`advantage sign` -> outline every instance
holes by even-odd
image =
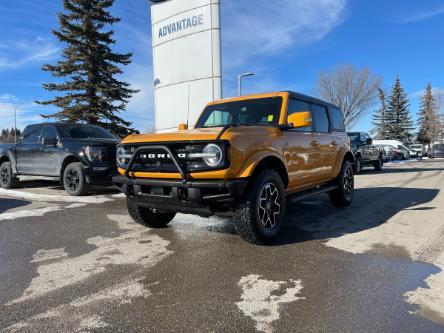
[[[168,1],[157,1],[151,7],[153,54],[153,61],[155,92],[155,106],[156,128],[157,132],[167,132],[177,130],[178,123],[188,123],[191,129],[207,102],[222,98],[221,73],[220,5],[219,0],[170,0]]]

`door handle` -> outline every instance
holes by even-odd
[[[338,145],[336,141],[332,141],[330,144],[330,146],[337,146]]]
[[[316,147],[320,145],[318,141],[312,141],[311,144],[312,146]]]

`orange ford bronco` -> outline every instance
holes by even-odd
[[[337,107],[314,98],[291,92],[279,92],[246,96],[209,103],[203,111],[194,128],[188,131],[184,124],[176,133],[127,136],[117,148],[117,163],[120,176],[114,178],[114,182],[126,194],[129,214],[136,222],[149,227],[165,227],[179,212],[208,217],[212,215],[232,215],[238,234],[251,243],[264,244],[276,237],[284,221],[286,206],[297,200],[319,193],[328,193],[333,204],[337,206],[345,206],[351,203],[354,190],[353,155],[350,149],[350,141],[345,131],[342,113]]]

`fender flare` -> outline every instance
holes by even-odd
[[[77,161],[82,163],[83,165],[82,159],[77,155],[72,153],[68,153],[68,154],[62,156],[61,163],[59,164],[59,168],[58,172],[62,180],[63,174],[62,173],[65,167],[70,163],[66,162],[70,160],[73,161]]]
[[[17,174],[16,160],[14,155],[11,150],[7,150],[7,151],[1,154],[0,155],[0,159],[4,158],[5,157],[10,161],[13,173],[16,174]]]
[[[283,160],[281,155],[276,151],[271,149],[267,149],[269,150],[257,152],[250,155],[246,160],[240,169],[238,173],[238,178],[246,178],[251,176],[258,165],[265,159],[271,157],[278,159],[282,164],[285,168],[288,176],[288,171],[286,163]]]

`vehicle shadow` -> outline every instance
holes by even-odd
[[[29,201],[14,199],[9,199],[4,198],[0,199],[0,214],[7,212],[8,210],[16,208],[25,206],[31,204],[31,202]]]
[[[329,201],[328,197],[324,196],[308,201],[299,202],[287,208],[287,214],[286,221],[278,238],[272,245],[282,245],[318,239],[329,239],[374,228],[384,223],[398,213],[404,210],[434,210],[436,206],[418,207],[431,201],[438,195],[439,190],[434,189],[383,187],[377,188],[365,188],[356,190],[352,206],[341,208],[334,207]],[[423,221],[412,221],[418,224],[419,229]]]

